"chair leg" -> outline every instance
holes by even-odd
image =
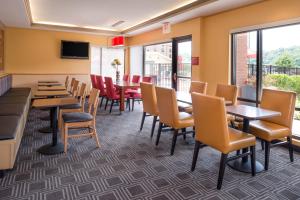
[[[185,131],[186,133],[186,128],[183,128],[181,129],[183,134],[183,139],[186,140],[186,136]]]
[[[292,138],[291,137],[287,137],[289,151],[290,161],[293,162],[294,160],[293,151]]]
[[[171,151],[171,155],[175,154],[174,153],[175,148],[178,134],[178,130],[174,130],[172,142]]]
[[[195,127],[193,125],[193,134],[192,136],[194,139],[195,135]]]
[[[104,95],[103,97],[102,95],[100,104],[99,108],[101,109],[102,104],[104,99]]]
[[[112,109],[114,102],[114,100],[111,100],[110,110],[109,113],[113,112],[112,111]]]
[[[64,124],[64,153],[67,153],[68,139],[68,128],[66,124]]]
[[[156,147],[158,145],[161,133],[162,125],[161,121],[160,123],[159,121],[159,126],[156,140]]]
[[[270,149],[270,142],[266,141],[264,141],[265,145],[265,167],[264,165],[265,170],[268,170],[269,163]]]
[[[146,112],[143,112],[142,119],[140,127],[140,130],[138,131],[142,131],[145,119],[146,115]]]
[[[106,111],[107,107],[109,99],[107,97],[105,105],[105,109]]]
[[[265,147],[264,142],[265,141],[261,140],[261,147],[263,151]]]
[[[93,125],[93,135],[96,141],[96,144],[99,149],[100,147],[99,138],[98,137],[96,127],[97,126]]]
[[[255,176],[256,174],[256,157],[255,146],[251,146],[250,148],[251,156],[251,168],[252,176]]]
[[[135,110],[134,109],[134,103],[135,101],[133,97],[132,99],[132,107],[131,111]]]
[[[196,166],[198,155],[200,147],[200,142],[199,141],[195,141],[195,144],[193,157],[191,169],[191,171],[194,171]]]
[[[151,139],[153,136],[154,132],[157,119],[157,116],[153,116],[153,119],[151,133]]]
[[[224,154],[222,153],[220,162],[220,166],[218,180],[217,189],[220,190],[222,186],[223,179],[226,165],[226,161],[227,161],[228,154]]]

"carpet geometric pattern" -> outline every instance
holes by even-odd
[[[194,145],[188,143],[193,139],[188,135],[185,142],[182,137],[178,138],[174,156],[170,156],[171,134],[167,132],[163,133],[158,147],[155,146],[156,131],[152,141],[150,137],[152,118],[147,118],[142,132],[138,132],[142,113],[141,105],[136,105],[134,112],[125,112],[119,116],[116,107],[114,113],[110,114],[102,109],[97,112],[97,127],[101,148],[96,148],[95,141],[90,138],[71,139],[67,154],[48,156],[41,155],[36,150],[43,145],[51,142],[51,134],[38,133],[38,129],[46,126],[49,122],[40,120],[39,117],[47,115],[47,111],[31,110],[16,161],[14,169],[6,171],[4,179],[0,179],[0,199],[14,200],[32,199],[47,200],[72,199],[93,200],[91,199],[108,200],[136,199],[158,200],[201,199],[217,200],[222,199],[300,199],[300,155],[295,153],[295,162],[290,164],[287,149],[280,147],[271,148],[270,166],[269,170],[258,174],[254,177],[248,174],[238,172],[227,166],[225,172],[222,190],[218,192],[216,188],[219,165],[220,153],[208,147],[201,148],[195,172],[190,171]],[[257,160],[263,162],[263,153],[259,144],[257,147]]]

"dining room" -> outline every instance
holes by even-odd
[[[0,6],[0,199],[96,199],[107,200],[140,199],[164,200],[181,199],[300,199],[300,39],[299,0],[262,0],[170,0],[166,1],[124,0],[125,4],[115,0],[109,2],[104,0],[82,1],[34,0],[14,1],[4,0]]]

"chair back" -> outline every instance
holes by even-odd
[[[100,89],[100,96],[102,96],[106,94],[105,89],[104,82],[103,81],[103,77],[100,75],[96,75],[96,77],[97,87],[96,87],[99,91]]]
[[[88,104],[88,114],[89,112],[92,116],[93,115],[94,119],[94,121],[97,113],[97,111],[99,101],[99,97],[100,91],[98,89],[94,88],[93,87],[90,93]]]
[[[97,84],[96,75],[92,74],[90,75],[92,86],[93,88],[97,88]]]
[[[207,84],[208,86],[207,82],[196,81],[192,81],[191,83],[189,92],[191,93],[194,92],[204,94],[206,94],[207,88]]]
[[[129,82],[130,80],[130,78],[128,74],[124,74],[123,77],[123,81]]]
[[[117,94],[116,93],[115,88],[114,90],[114,85],[111,77],[105,77],[106,93],[107,97],[113,99],[111,98],[115,98]]]
[[[262,96],[260,106],[262,108],[280,112],[281,114],[280,116],[264,119],[264,121],[266,121],[281,125],[289,128],[292,129],[293,120],[294,114],[296,97],[296,93],[288,91],[284,91],[268,89],[263,89],[262,94]]]
[[[218,84],[217,87],[215,96],[219,97],[223,97],[226,101],[231,101],[233,106],[234,105],[235,105],[237,101],[238,91],[238,90],[237,86],[233,85]]]
[[[158,114],[157,101],[155,89],[154,85],[150,83],[143,82],[141,83],[140,84],[141,93],[143,105],[143,111],[150,114],[154,116],[157,116]]]
[[[133,75],[132,80],[133,83],[139,83],[140,81],[140,76],[138,75]]]
[[[225,102],[223,98],[210,96],[205,95],[197,93],[192,93],[192,101],[194,121],[195,129],[196,133],[195,135],[195,139],[220,151],[226,153],[226,149],[228,149],[229,145],[229,136],[227,120]]]
[[[66,76],[65,84],[65,88],[68,88],[69,80],[69,76]]]
[[[174,127],[179,118],[179,114],[176,96],[175,90],[174,89],[158,87],[155,87],[157,99],[157,105],[159,113],[159,117],[160,121],[161,122],[168,125],[169,126]]]
[[[72,92],[75,80],[77,79],[73,78],[71,80],[70,87],[69,91]]]
[[[152,77],[148,76],[144,76],[142,79],[142,83],[143,82],[151,83],[152,81]]]
[[[71,91],[71,93],[75,98],[77,95],[79,85],[79,81],[77,80],[75,80]]]
[[[83,110],[84,110],[84,106],[86,97],[86,84],[84,83],[82,83],[79,91],[77,94],[77,98],[79,99],[79,103],[81,104]]]

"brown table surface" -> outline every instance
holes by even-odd
[[[139,83],[135,83],[123,81],[119,81],[121,82],[115,82],[114,85],[118,90],[119,88],[120,94],[120,106],[119,108],[120,112],[124,111],[124,100],[125,102],[124,98],[124,94],[126,89],[139,88],[140,86],[140,84]]]
[[[188,104],[192,105],[192,101],[191,94],[189,92],[177,91],[176,93],[177,101]],[[230,101],[225,101],[226,106],[227,105],[231,105],[233,103]]]
[[[56,91],[36,91],[34,94],[35,97],[47,97],[62,96],[67,96],[71,94],[66,90],[58,90]]]
[[[280,112],[273,111],[256,107],[245,105],[236,105],[232,106],[227,106],[226,109],[228,114],[234,115],[239,117],[244,118],[251,120],[256,120],[260,119],[273,117],[278,116],[282,115],[281,114]]]
[[[140,87],[140,84],[138,83],[129,82],[125,81],[122,81],[118,82],[114,82],[114,85],[118,87],[129,87],[127,88],[136,87]]]
[[[41,91],[49,91],[62,90],[66,90],[65,86],[50,86],[52,87],[46,86],[38,86],[38,90]]]
[[[60,86],[63,84],[61,83],[38,83],[38,86]]]
[[[39,108],[48,108],[61,106],[66,105],[74,104],[78,103],[78,100],[76,98],[72,97],[67,97],[69,98],[55,98],[39,99],[35,99],[32,104],[32,107]]]
[[[57,81],[46,80],[44,81],[38,81],[38,83],[60,83]]]

